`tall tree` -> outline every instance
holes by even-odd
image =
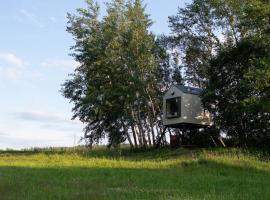
[[[235,44],[228,46],[217,52],[216,56],[211,61],[207,73],[209,79],[202,97],[205,105],[214,115],[218,126],[229,136],[234,139],[237,145],[246,146],[269,146],[270,130],[270,39],[269,25],[270,13],[270,3],[263,1],[258,1],[251,4],[247,5],[243,11],[246,15],[241,20],[241,26],[246,28],[246,36],[242,38]]]
[[[123,142],[127,139],[131,147],[146,146],[154,143],[157,126],[157,116],[161,113],[160,104],[160,96],[156,75],[164,58],[157,49],[160,48],[155,41],[155,36],[148,30],[152,23],[143,6],[140,0],[129,1],[121,0],[115,0],[107,4],[107,15],[102,18],[99,15],[99,5],[92,0],[87,0],[87,9],[78,9],[78,15],[68,15],[69,21],[68,32],[72,34],[76,43],[72,49],[74,50],[73,57],[81,64],[63,85],[62,90],[63,95],[74,103],[74,118],[78,118],[85,123],[85,138],[91,143],[98,142],[106,136],[109,140],[109,145],[117,145]]]
[[[257,4],[259,0],[241,0],[243,1],[235,0],[193,0],[191,4],[187,4],[185,8],[179,8],[176,15],[169,17],[169,25],[172,31],[172,35],[167,38],[168,46],[173,50],[178,52],[183,68],[185,82],[189,83],[195,86],[204,87],[208,78],[205,70],[209,67],[209,62],[218,50],[224,46],[236,44],[242,38],[246,37],[249,33],[249,29],[241,22],[246,19],[247,9],[250,5]]]
[[[266,0],[198,0],[194,0],[184,8],[179,8],[177,14],[169,18],[169,22],[172,33],[167,39],[167,44],[170,50],[174,52],[178,52],[184,74],[184,78],[185,82],[205,89],[205,93],[202,97],[205,105],[213,114],[216,124],[231,137],[238,141],[238,144],[248,144],[249,141],[253,140],[269,142],[269,65],[270,3]]]
[[[269,36],[262,38],[253,36],[252,38],[240,40],[237,46],[228,47],[219,53],[211,62],[208,74],[210,78],[202,97],[204,104],[208,110],[215,114],[215,120],[218,126],[229,136],[234,139],[235,143],[242,146],[258,146],[262,147],[262,145],[268,146],[270,141],[270,56],[270,43]]]

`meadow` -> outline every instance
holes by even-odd
[[[78,147],[79,148],[38,149],[19,151],[0,151],[0,200],[74,200],[86,200],[113,199],[118,200],[139,199],[168,200],[172,199],[191,200],[265,200],[270,199],[270,164],[268,154],[260,151],[250,151],[238,149],[199,149],[195,150],[185,149],[175,149],[143,150],[131,151],[125,148],[112,150],[101,148],[96,148],[91,151],[86,148]]]

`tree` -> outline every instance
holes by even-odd
[[[166,38],[168,48],[172,51],[178,52],[184,74],[184,78],[185,82],[205,89],[203,96],[203,100],[205,107],[211,111],[214,117],[214,123],[219,127],[239,145],[262,144],[269,142],[269,68],[269,51],[270,15],[270,6],[269,1],[261,0],[245,0],[241,1],[235,0],[194,0],[184,8],[179,8],[177,14],[169,18],[170,27],[173,34]]]
[[[215,59],[212,59],[208,73],[209,81],[203,94],[203,101],[206,108],[215,114],[215,120],[218,126],[229,136],[234,139],[235,143],[242,146],[256,146],[269,145],[270,139],[270,42],[269,37],[254,37],[241,40],[238,44],[227,48],[218,53]]]
[[[209,78],[205,91],[202,97],[205,105],[213,114],[216,124],[229,136],[233,139],[236,144],[241,146],[250,145],[256,146],[267,145],[269,141],[270,104],[269,97],[270,70],[269,27],[270,6],[268,2],[260,1],[254,1],[245,6],[238,26],[245,30],[245,35],[242,36],[236,44],[229,44],[216,52],[216,56],[212,59],[206,73]]]
[[[155,36],[148,30],[152,23],[145,11],[140,0],[129,1],[121,0],[115,0],[111,3],[107,4],[107,15],[102,18],[99,15],[99,5],[91,0],[87,0],[87,9],[78,9],[78,15],[68,15],[69,25],[67,29],[73,36],[76,43],[71,49],[75,52],[71,55],[81,64],[71,76],[71,78],[64,83],[62,89],[62,94],[74,104],[73,111],[74,115],[73,118],[79,118],[85,125],[85,137],[90,144],[97,143],[102,139],[107,137],[109,142],[109,146],[120,144],[126,140],[130,143],[131,147],[146,146],[155,143],[155,135],[159,131],[157,120],[161,113],[160,104],[159,80],[156,76],[165,58],[162,54],[162,49],[155,40]]]
[[[247,37],[250,33],[251,21],[246,18],[249,16],[255,18],[255,12],[251,10],[255,4],[258,10],[261,3],[261,0],[244,0],[240,1],[236,0],[193,0],[191,4],[187,4],[185,8],[179,8],[176,15],[169,17],[169,27],[171,28],[172,34],[167,37],[167,41],[168,47],[174,51],[177,51],[181,61],[182,68],[184,72],[184,76],[185,82],[203,88],[208,78],[206,71],[209,66],[209,62],[220,48],[236,44],[243,38]],[[262,22],[257,19],[257,25]],[[252,11],[253,16],[249,15]]]

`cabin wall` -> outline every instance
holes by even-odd
[[[164,125],[168,125],[186,123],[200,125],[211,125],[211,120],[210,113],[204,110],[201,104],[201,100],[199,96],[194,94],[184,93],[176,87],[172,86],[166,93],[164,96],[163,101],[163,123]],[[181,97],[181,116],[178,118],[167,119],[166,116],[166,99],[174,98],[175,97]],[[174,95],[172,95],[172,92],[174,92]]]
[[[188,123],[204,125],[210,125],[210,116],[209,112],[205,111],[204,110],[202,106],[201,100],[199,96],[197,95],[185,93],[183,93],[181,105],[182,111],[181,122],[184,123]]]

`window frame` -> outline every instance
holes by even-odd
[[[169,98],[165,100],[166,112],[166,117],[167,119],[180,118],[181,116],[181,97],[172,97],[174,98]],[[172,113],[168,113],[168,103],[171,102],[176,102],[177,108],[177,112],[176,112],[177,114],[175,115],[170,114]]]

